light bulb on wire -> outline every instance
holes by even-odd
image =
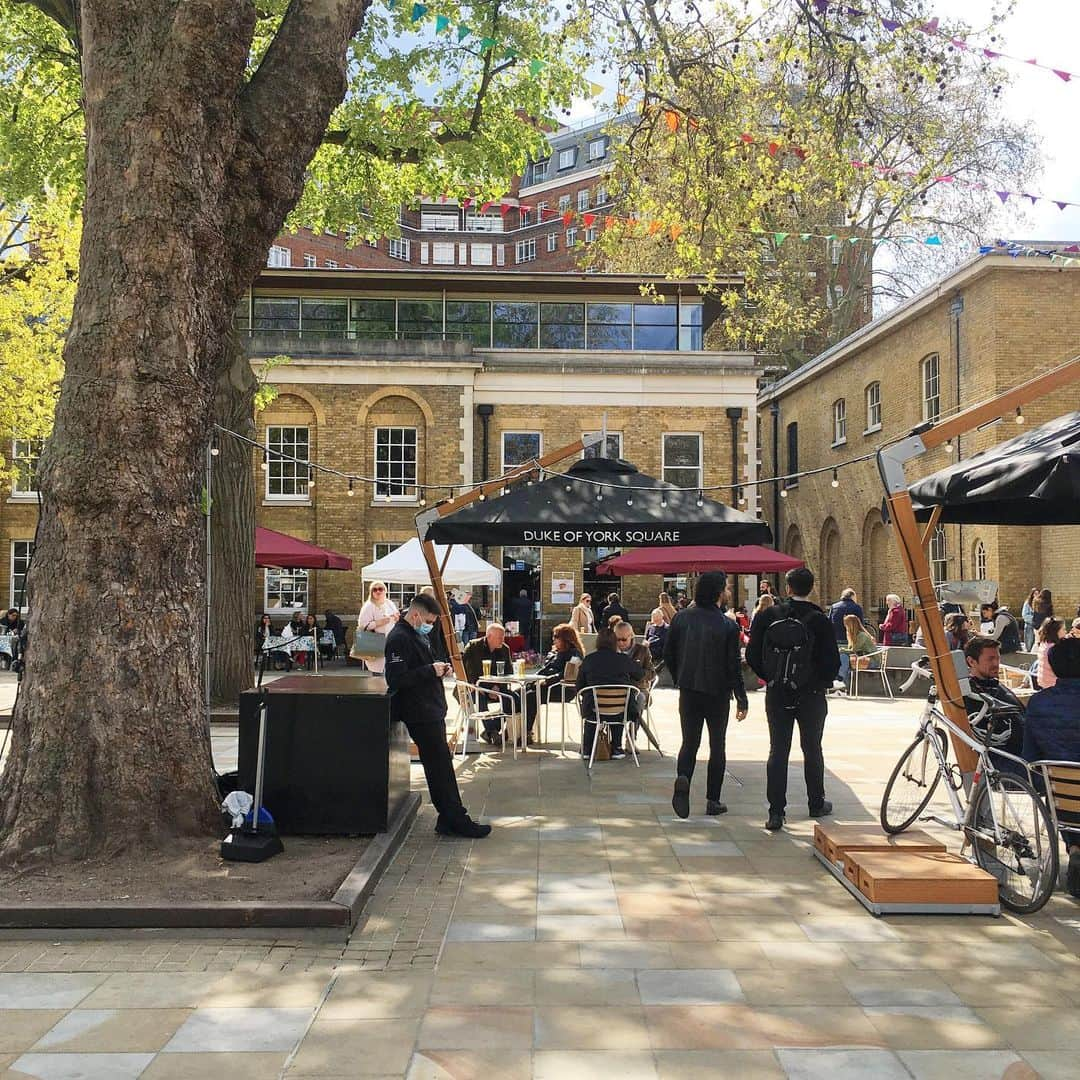
[[[949,439],[943,446],[947,453],[952,453],[954,450],[954,445],[953,440]]]
[[[348,481],[348,486],[347,493],[348,497],[355,497],[354,482],[351,477]]]
[[[699,508],[703,507],[704,500],[703,493],[699,490],[696,501],[696,506]]]
[[[780,498],[788,498],[788,492],[786,488],[781,488],[780,493]]]
[[[838,474],[838,470],[834,467],[832,475],[831,485],[834,489],[839,487],[840,483]]]
[[[264,450],[263,459],[261,465],[263,471],[268,471],[269,459],[268,454]]]
[[[211,446],[210,451],[211,456],[217,457],[220,453],[220,449],[216,443]]]
[[[1023,414],[1022,409],[1019,405],[1016,409],[1015,420],[1016,425],[1023,425],[1025,422],[1025,418]]]

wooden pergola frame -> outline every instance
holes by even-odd
[[[877,453],[878,468],[885,488],[887,505],[903,564],[917,601],[917,613],[943,711],[962,730],[970,730],[959,679],[951,658],[929,566],[927,547],[941,516],[941,507],[936,507],[924,530],[917,522],[904,469],[906,463],[960,435],[1000,418],[1032,401],[1080,379],[1080,357],[1075,357],[1058,367],[997,396],[989,401],[964,409],[949,419],[915,429],[909,436]],[[977,760],[974,751],[954,738],[954,751],[962,772],[969,775],[976,769]]]

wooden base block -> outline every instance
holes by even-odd
[[[959,856],[943,852],[915,852],[895,850],[883,851],[848,852],[844,858],[845,874],[868,899],[877,903],[941,904],[996,904],[998,900],[998,883],[994,877]],[[848,874],[849,866],[856,877]]]
[[[839,824],[828,822],[815,824],[814,845],[831,863],[841,859],[846,851],[877,850],[946,851],[945,845],[924,831],[913,829],[897,835],[886,834],[879,826],[871,824]]]

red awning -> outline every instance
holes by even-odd
[[[263,567],[294,569],[315,569],[352,570],[352,562],[350,558],[279,532],[256,526],[255,548],[256,566]]]
[[[735,547],[713,546],[692,546],[645,548],[633,549],[599,562],[596,567],[597,574],[620,576],[654,574],[671,574],[720,570],[730,573],[755,573],[782,572],[806,565],[803,561],[759,545],[744,545]]]

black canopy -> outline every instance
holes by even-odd
[[[927,477],[909,488],[918,519],[927,520],[937,505],[942,506],[941,523],[1023,525],[1080,524],[1080,412],[1071,412]]]
[[[530,485],[521,483],[507,494],[475,502],[454,513],[430,523],[423,538],[437,543],[572,547],[583,546],[630,547],[705,544],[735,545],[771,543],[771,532],[766,523],[705,497],[699,507],[699,492],[674,487],[639,472],[634,465],[621,460],[598,458],[578,461],[567,472]]]

